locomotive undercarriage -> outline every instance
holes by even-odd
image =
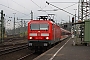
[[[36,50],[34,51],[41,50],[46,50],[51,47],[55,45],[57,43],[54,43],[59,41],[61,40],[54,41],[56,40],[28,40],[28,48],[31,50]]]
[[[41,51],[46,50],[51,47],[51,46],[53,43],[53,41],[45,40],[42,41],[38,40],[32,41],[34,40],[30,41],[32,40],[28,41],[28,47],[30,50]]]

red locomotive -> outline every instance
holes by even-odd
[[[44,18],[47,16],[39,16],[41,17],[37,20],[32,20],[28,22],[28,47],[31,49],[37,50],[37,49],[41,48],[45,47],[44,48],[52,45],[56,43],[57,42],[59,42],[62,37],[62,35],[65,35],[66,30],[65,32],[65,30],[60,28],[60,26],[59,26],[50,20],[47,20],[47,18]],[[40,20],[41,19],[43,20]],[[63,31],[63,34],[62,33]],[[68,33],[68,32],[67,31],[67,33]],[[70,32],[69,31],[69,33],[70,33]]]

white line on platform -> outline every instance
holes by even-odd
[[[71,38],[59,49],[49,60],[53,60],[56,55],[57,55],[60,50],[61,52],[61,50],[68,42]]]

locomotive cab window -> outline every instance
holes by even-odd
[[[48,24],[40,24],[40,30],[48,30],[49,26]]]
[[[49,29],[49,25],[47,24],[30,24],[30,29],[33,30],[48,30]]]
[[[39,30],[39,24],[30,24],[30,30]]]

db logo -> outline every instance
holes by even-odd
[[[38,33],[37,36],[40,36],[40,33]]]

